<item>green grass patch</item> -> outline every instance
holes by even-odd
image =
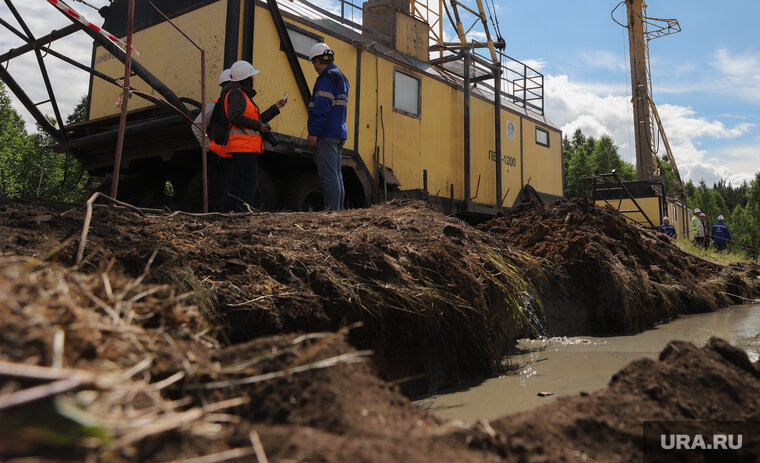
[[[705,248],[700,246],[696,246],[693,242],[680,239],[675,241],[675,244],[684,251],[695,256],[711,262],[723,265],[728,265],[738,263],[750,263],[755,262],[752,256],[742,250],[730,248],[721,252],[716,251],[714,247]]]

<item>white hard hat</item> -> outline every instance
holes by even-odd
[[[723,215],[719,215],[717,219],[720,221],[724,220],[724,216]]]
[[[236,61],[230,68],[230,81],[238,82],[250,77],[254,76],[260,72],[253,67],[252,64],[246,61]]]
[[[701,210],[699,208],[695,208],[694,211],[695,214],[697,214],[701,213]]]
[[[311,47],[309,54],[309,59],[310,61],[317,57],[326,55],[331,56],[335,55],[334,53],[327,44],[323,43],[317,43]]]
[[[226,69],[224,70],[223,70],[219,77],[219,85],[222,85],[230,81],[230,69]]]
[[[670,220],[669,217],[665,216],[663,217],[663,221],[668,221]]]

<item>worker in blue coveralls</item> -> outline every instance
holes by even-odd
[[[727,241],[731,241],[732,237],[729,229],[727,225],[723,222],[724,218],[724,215],[718,215],[718,222],[714,224],[711,230],[711,234],[716,251],[720,252],[726,249]]]
[[[670,222],[669,217],[665,216],[663,219],[663,224],[659,226],[658,231],[665,234],[672,240],[677,239],[677,233],[674,226]]]
[[[345,192],[341,170],[341,154],[347,135],[347,128],[346,124],[349,83],[345,76],[334,63],[334,53],[326,43],[317,43],[310,49],[309,58],[318,74],[309,105],[307,127],[308,131],[307,146],[315,148],[314,157],[325,198],[325,209],[342,210],[345,198]]]

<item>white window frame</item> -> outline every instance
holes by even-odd
[[[394,69],[393,92],[393,110],[402,114],[419,119],[421,118],[421,86],[422,82],[420,77],[409,74],[398,69]],[[407,78],[415,80],[417,83],[417,109],[416,113],[397,107],[397,102],[396,98],[397,96],[396,89],[397,77],[401,75]]]
[[[538,145],[546,147],[550,147],[550,135],[549,131],[544,129],[537,126],[536,125],[535,137],[535,141]],[[542,143],[539,139],[539,133],[545,135],[546,139],[546,143]]]
[[[286,29],[293,45],[297,56],[304,59],[308,61],[308,54],[312,46],[317,43],[322,43],[324,40],[324,38],[318,35],[306,30],[300,28],[291,24],[286,24]],[[308,39],[313,40],[312,44],[308,46],[308,49],[298,50],[293,39],[294,34],[296,36],[302,36]],[[284,49],[281,44],[281,50],[285,50]]]

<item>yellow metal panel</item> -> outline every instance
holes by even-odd
[[[421,170],[428,170],[428,189],[430,194],[445,197],[450,196],[450,187],[454,185],[455,197],[462,198],[464,189],[463,182],[463,162],[462,151],[463,135],[461,121],[461,116],[458,110],[461,103],[462,94],[451,87],[433,79],[423,77],[422,88],[421,149],[422,153]],[[419,177],[421,185],[422,173],[420,171]]]
[[[133,45],[140,54],[132,56],[178,95],[200,100],[201,91],[200,66],[200,52],[168,23],[163,23],[134,34]],[[180,28],[200,46],[206,50],[206,71],[207,97],[210,101],[216,95],[218,77],[222,70],[225,32],[226,0],[222,0],[172,19]],[[116,99],[122,93],[121,89],[98,78],[94,78],[90,111],[90,118],[93,119],[118,113],[119,109],[114,106]],[[101,47],[96,48],[95,69],[116,78],[124,75],[124,65]],[[134,75],[130,81],[131,86],[139,90],[152,93],[150,87]],[[152,104],[141,98],[133,97],[129,103],[129,110],[143,108]]]
[[[423,188],[423,171],[428,172],[428,193],[447,197],[453,185],[455,199],[464,200],[463,92],[429,76],[379,56],[371,49],[361,52],[361,85],[356,81],[357,49],[350,44],[332,37],[324,31],[297,21],[298,27],[319,35],[335,51],[336,63],[351,83],[347,122],[348,132],[347,148],[354,148],[356,101],[360,101],[359,152],[368,168],[374,173],[376,146],[387,167],[392,168],[403,189]],[[502,195],[506,195],[503,205],[511,207],[521,188],[521,144],[523,148],[524,180],[541,192],[562,195],[561,139],[557,129],[547,129],[550,135],[550,148],[535,144],[535,122],[522,117],[523,131],[520,131],[521,116],[507,110],[502,110],[501,138],[502,142]],[[262,72],[255,78],[256,101],[263,110],[289,92],[289,103],[271,123],[275,131],[306,139],[307,112],[285,54],[280,49],[278,36],[269,11],[265,8],[256,6],[253,65]],[[161,24],[135,34],[135,45],[143,54],[140,61],[179,95],[200,99],[197,52],[167,24]],[[495,149],[494,104],[472,96],[470,109],[471,193],[477,203],[496,204],[496,162],[491,152]],[[223,0],[178,17],[174,20],[207,50],[208,100],[218,97],[217,77],[221,70],[227,2]],[[393,110],[393,81],[396,68],[421,79],[421,116],[416,118]],[[93,87],[92,118],[114,113],[113,103],[120,89],[97,81]],[[97,63],[97,69],[118,77],[123,71],[123,65],[106,56]],[[300,58],[300,63],[308,84],[312,86],[317,76],[310,62]],[[134,99],[129,108],[134,109],[146,105]],[[138,80],[133,84],[142,90],[148,87]],[[169,44],[159,47],[146,44]]]
[[[667,214],[673,226],[675,227],[679,237],[689,238],[691,231],[690,213],[684,205],[676,201],[667,200]]]
[[[644,211],[655,227],[658,227],[661,223],[661,198],[657,196],[651,197],[636,198],[636,202]],[[596,204],[601,207],[610,206],[620,211],[629,211],[638,209],[631,199],[613,199],[606,201],[597,199]],[[623,213],[624,218],[629,222],[636,223],[645,227],[650,227],[649,223],[641,212]]]
[[[255,87],[257,91],[256,102],[263,109],[283,97],[285,93],[289,93],[288,104],[281,110],[281,114],[270,123],[275,131],[306,139],[308,134],[306,129],[307,113],[305,106],[301,99],[301,95],[285,54],[280,48],[278,34],[268,9],[257,6],[255,18],[253,66],[262,72],[256,76]],[[322,32],[298,23],[298,27],[320,35],[335,53],[335,63],[346,76],[351,84],[347,118],[348,136],[346,147],[353,148],[354,128],[354,112],[356,72],[356,49],[349,44],[326,35]],[[305,59],[298,58],[310,89],[316,80],[317,74],[312,64]],[[286,19],[286,23],[293,22]]]
[[[521,186],[521,179],[520,174],[521,170],[520,141],[520,117],[508,111],[502,110],[502,158],[501,162],[502,168],[502,195],[505,196],[503,205],[508,207],[513,205],[520,192]]]
[[[396,48],[400,51],[423,61],[428,61],[428,24],[412,16],[397,11],[395,16],[396,24],[396,29],[395,42]]]
[[[495,127],[494,104],[476,98],[471,98],[470,113],[470,129],[471,189],[472,201],[492,205],[496,204],[496,167],[490,153],[495,150]]]
[[[549,147],[539,145],[536,141],[536,123],[528,119],[523,119],[523,179],[525,184],[529,184],[538,191],[559,196],[562,196],[562,173],[561,150],[561,138],[559,132],[544,127],[540,127],[549,132]]]

